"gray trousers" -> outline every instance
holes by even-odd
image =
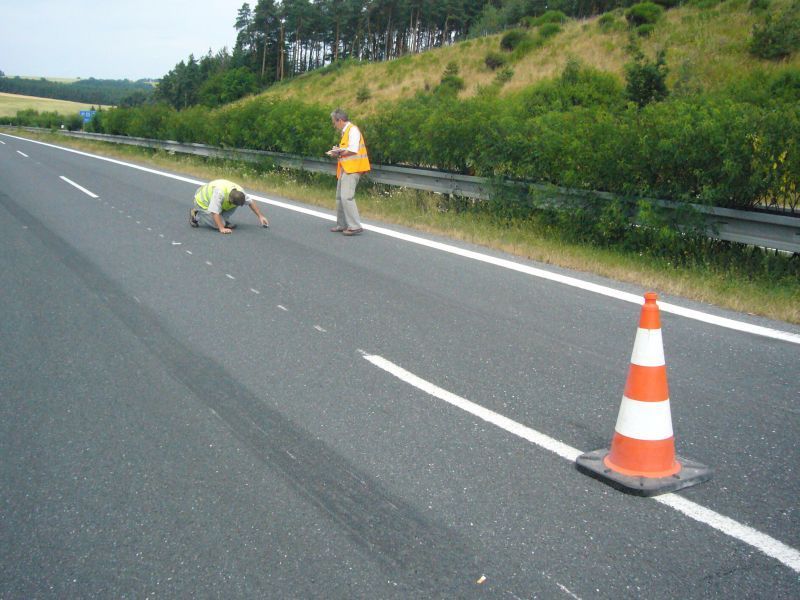
[[[347,174],[343,172],[338,180],[336,194],[337,226],[344,228],[358,229],[362,228],[358,209],[354,198],[357,184],[360,178],[360,173]]]
[[[205,211],[201,209],[195,204],[194,208],[197,210],[196,214],[196,218],[199,223],[217,230],[217,225],[213,218],[213,214]],[[226,224],[230,219],[238,207],[235,207],[228,211],[223,211],[220,216]]]

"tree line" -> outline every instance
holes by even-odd
[[[343,59],[384,61],[454,43],[468,38],[491,34],[517,25],[526,17],[536,17],[550,10],[558,10],[568,17],[588,17],[619,7],[633,4],[632,0],[257,0],[254,5],[244,2],[232,22],[237,35],[232,51],[224,50],[198,58],[193,55],[179,63],[162,78],[154,98],[179,109],[198,104],[214,107],[256,92],[282,80],[324,67]]]
[[[107,80],[91,78],[68,83],[51,81],[44,78],[36,79],[22,78],[18,76],[12,77],[4,77],[0,71],[0,92],[72,101],[90,104],[98,104],[128,106],[139,104],[147,100],[153,95],[154,89],[153,84],[145,80],[134,81],[128,80]]]

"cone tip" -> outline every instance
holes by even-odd
[[[643,329],[660,329],[660,321],[659,310],[657,302],[657,294],[653,292],[649,292],[644,294],[645,300],[641,312],[639,327]]]

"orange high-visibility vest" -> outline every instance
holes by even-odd
[[[341,172],[352,173],[362,173],[370,171],[370,165],[364,139],[363,132],[360,137],[360,141],[358,153],[350,156],[339,158],[337,164],[337,178],[341,178]],[[341,139],[339,145],[340,148],[347,148],[349,139],[349,131],[353,123],[349,123],[343,130]]]

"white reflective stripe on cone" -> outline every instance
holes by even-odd
[[[661,329],[646,329],[638,328],[630,362],[639,366],[650,367],[664,366],[665,362],[662,339]]]
[[[623,396],[615,429],[617,433],[632,439],[653,441],[667,439],[673,436],[670,406],[669,400],[654,402],[645,402],[631,399]]]

